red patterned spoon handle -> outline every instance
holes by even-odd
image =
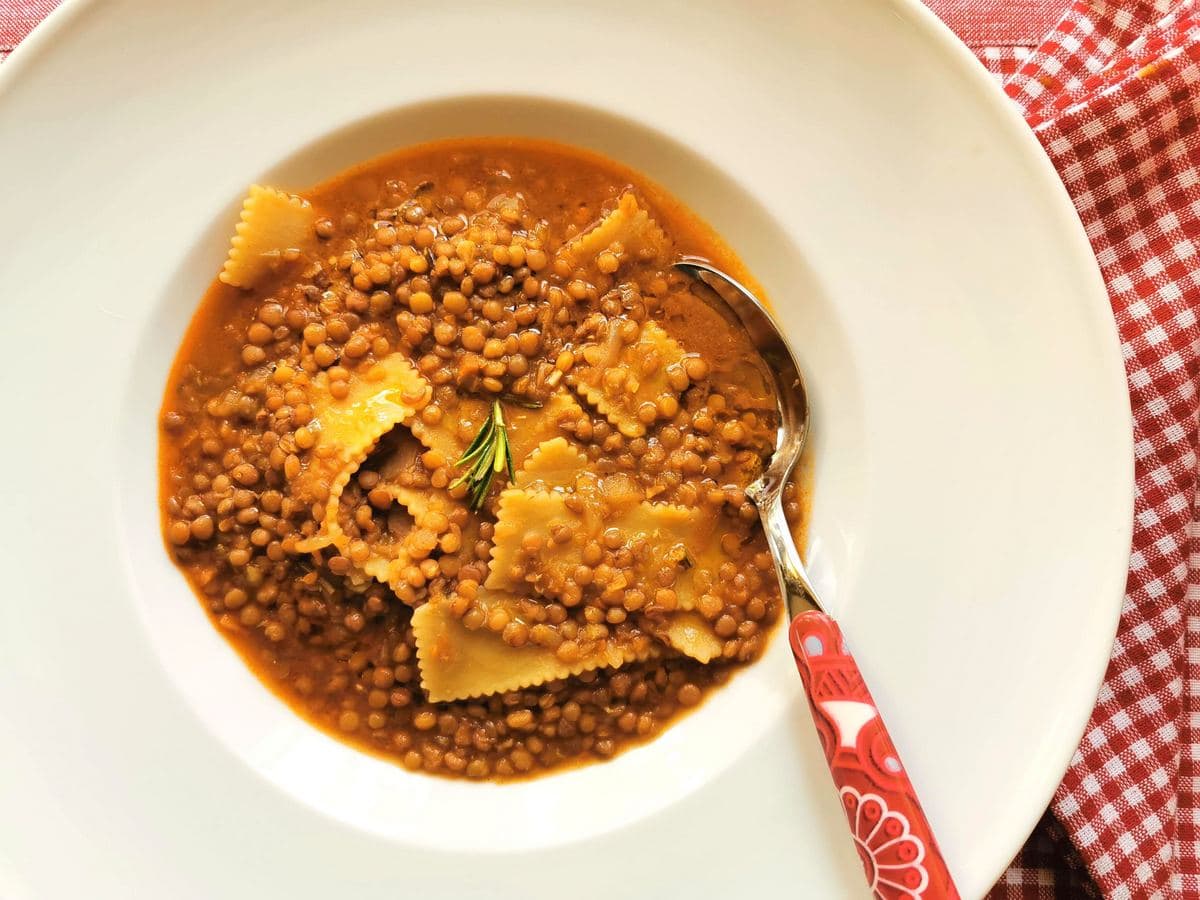
[[[839,627],[829,616],[817,611],[805,611],[794,617],[789,630],[789,639],[822,743],[870,887],[880,900],[958,900],[959,896],[910,782],[855,661],[847,651]]]

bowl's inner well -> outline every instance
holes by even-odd
[[[632,822],[678,799],[728,768],[796,705],[795,676],[785,642],[775,640],[762,661],[736,677],[707,704],[654,741],[611,762],[519,784],[483,785],[429,779],[357,752],[310,727],[269,694],[214,631],[160,544],[156,491],[156,412],[172,357],[195,306],[222,260],[238,203],[231,197],[227,211],[200,236],[161,295],[139,343],[140,370],[125,399],[121,439],[130,457],[122,514],[135,589],[152,639],[166,669],[208,727],[241,759],[276,785],[331,816],[380,835],[447,849],[523,849],[576,840]],[[837,318],[787,232],[738,183],[689,150],[647,126],[582,106],[539,99],[473,97],[408,106],[349,126],[301,150],[267,172],[246,172],[246,180],[303,189],[352,165],[404,145],[466,135],[518,135],[548,138],[600,151],[656,180],[715,227],[762,284],[793,342],[809,380],[815,414],[812,452],[817,466],[808,553],[814,578],[833,609],[849,589],[859,548],[843,536],[863,533],[862,489],[866,460],[853,358]]]

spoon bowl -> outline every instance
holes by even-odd
[[[823,608],[813,588],[785,517],[782,497],[783,491],[801,457],[809,430],[810,406],[803,375],[787,341],[764,304],[744,285],[700,257],[684,256],[673,265],[706,287],[739,321],[772,374],[776,403],[780,418],[774,450],[759,478],[746,487],[746,494],[758,509],[776,561],[781,590],[791,617],[811,607]]]

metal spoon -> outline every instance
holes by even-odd
[[[802,373],[780,329],[762,303],[744,286],[700,257],[682,257],[674,266],[705,286],[735,315],[772,373],[780,418],[775,450],[761,476],[745,490],[758,509],[790,616],[789,639],[834,781],[871,889],[878,898],[901,896],[957,900],[959,896],[910,781],[857,666],[847,650],[838,625],[825,613],[807,574],[785,518],[782,492],[801,456],[808,431],[810,408]]]

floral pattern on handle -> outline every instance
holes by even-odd
[[[806,611],[794,617],[788,636],[808,696],[810,707],[870,888],[879,900],[958,900],[959,896],[892,741],[854,660],[847,651],[840,629],[830,617],[818,611]]]

